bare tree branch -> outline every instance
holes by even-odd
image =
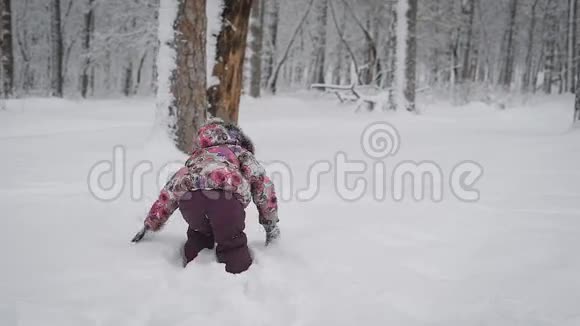
[[[331,16],[338,35],[341,40],[341,41],[345,46],[351,57],[351,59],[355,67],[355,71],[357,72],[357,83],[359,84],[361,83],[360,79],[359,68],[357,60],[355,55],[350,46],[345,38],[343,30],[339,26],[333,1],[329,1],[329,5],[331,12]]]
[[[276,84],[279,73],[283,65],[288,58],[289,52],[294,43],[297,36],[304,23],[306,20],[314,2],[314,0],[310,0],[306,8],[302,17],[299,22],[296,26],[292,35],[286,47],[282,57],[278,62],[276,66],[275,70],[271,78],[268,83],[270,89],[272,93],[276,93]]]
[[[342,0],[345,6],[351,14],[351,15],[354,19],[356,23],[362,31],[365,37],[371,48],[371,53],[373,60],[370,64],[371,66],[376,62],[377,58],[377,52],[378,54],[376,43],[374,39],[366,27],[365,27],[357,16],[354,10],[346,0]]]

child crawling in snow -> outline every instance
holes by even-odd
[[[273,183],[266,175],[265,170],[254,156],[254,145],[238,126],[213,118],[202,126],[194,143],[194,151],[183,167],[169,181],[162,190],[157,200],[152,206],[145,221],[144,231],[158,231],[178,207],[188,225],[187,238],[183,252],[185,265],[192,261],[204,249],[212,249],[217,242],[216,255],[219,263],[225,263],[225,270],[230,273],[242,273],[250,267],[252,260],[247,244],[247,238],[245,232],[245,209],[253,199],[258,209],[260,224],[266,229],[266,245],[278,238],[280,232],[278,227],[277,202]],[[133,242],[139,241],[145,232],[137,235]]]

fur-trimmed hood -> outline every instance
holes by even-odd
[[[225,122],[221,119],[217,118],[211,118],[200,128],[195,144],[201,148],[204,148],[222,145],[236,145],[240,146],[255,155],[255,148],[253,143],[249,137],[235,124]]]

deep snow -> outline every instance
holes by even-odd
[[[237,276],[227,275],[208,250],[185,270],[179,266],[179,249],[185,238],[185,225],[177,211],[164,231],[134,246],[128,242],[138,229],[158,189],[152,174],[145,177],[145,199],[132,201],[128,184],[119,199],[106,203],[93,198],[86,183],[90,168],[101,160],[111,160],[114,145],[123,145],[127,151],[127,175],[140,160],[151,160],[156,172],[167,162],[184,159],[163,136],[153,133],[154,100],[104,101],[15,100],[7,103],[7,110],[0,111],[0,206],[3,212],[0,234],[0,325],[152,325],[495,325],[580,325],[580,218],[580,130],[570,130],[573,98],[540,98],[520,107],[499,111],[479,103],[460,108],[425,102],[422,115],[367,113],[354,114],[351,107],[337,105],[333,99],[285,96],[258,100],[243,99],[241,126],[254,138],[261,161],[281,160],[292,168],[295,188],[305,187],[308,166],[317,161],[333,159],[340,150],[352,159],[367,160],[360,147],[360,135],[366,125],[383,118],[400,130],[401,147],[396,156],[387,159],[389,167],[405,160],[431,160],[438,163],[446,175],[459,161],[472,160],[482,165],[485,171],[477,186],[482,200],[468,204],[454,198],[446,187],[442,203],[416,202],[412,200],[375,202],[370,193],[358,202],[344,202],[335,192],[333,175],[322,176],[319,194],[310,202],[291,201],[280,203],[282,241],[274,247],[263,248],[264,237],[253,206],[248,209],[248,233],[257,263],[247,273]]]

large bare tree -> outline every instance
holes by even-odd
[[[169,114],[175,124],[169,127],[174,130],[176,146],[183,152],[191,151],[195,134],[201,125],[205,122],[207,105],[206,96],[206,27],[207,23],[206,10],[206,0],[179,0],[178,12],[175,23],[175,37],[174,44],[176,52],[176,67],[171,76],[171,83],[170,87],[173,97],[169,107]]]
[[[249,21],[252,4],[252,0],[240,0],[236,1],[225,1],[221,19],[221,29],[217,37],[215,64],[211,75],[219,81],[217,85],[211,85],[208,90],[209,112],[213,115],[221,118],[229,122],[237,123],[239,114],[239,104],[241,95],[243,80],[243,65],[245,56],[247,36],[249,27]]]

